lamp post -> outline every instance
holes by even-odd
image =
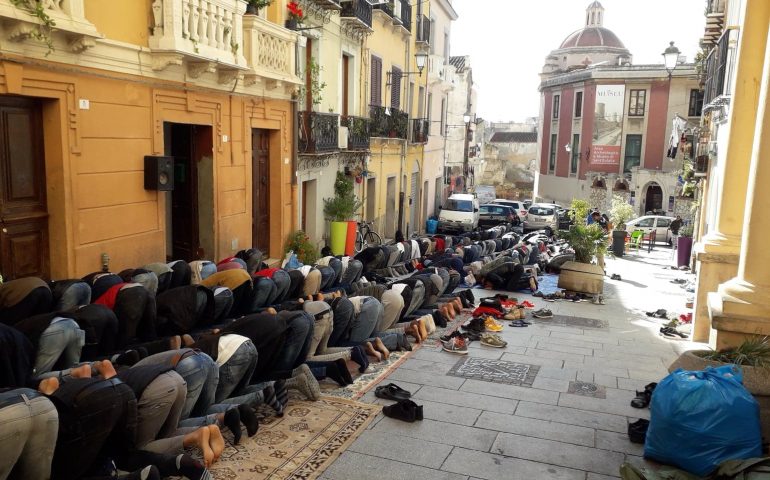
[[[662,54],[664,58],[664,62],[665,68],[668,73],[669,80],[671,80],[673,71],[674,71],[677,65],[680,53],[681,53],[679,49],[674,45],[674,41],[671,41],[669,47],[668,46]]]

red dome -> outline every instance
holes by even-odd
[[[560,49],[580,47],[609,47],[625,49],[624,45],[616,35],[610,30],[603,27],[587,27],[571,34],[562,42]]]

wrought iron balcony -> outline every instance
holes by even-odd
[[[400,5],[400,20],[403,28],[404,28],[411,33],[412,13],[412,7],[408,0],[396,0]]]
[[[340,13],[340,19],[343,24],[351,26],[357,29],[373,31],[372,26],[373,7],[368,0],[349,0],[342,3],[342,9]]]
[[[395,5],[393,0],[389,0],[391,1],[388,3],[375,5],[374,4],[373,9],[378,10],[380,10],[384,12],[388,15],[392,17],[394,16],[394,9]]]
[[[399,110],[391,108],[387,110],[389,114],[386,111],[386,107],[378,106],[370,106],[370,117],[372,122],[371,127],[371,137],[378,137],[407,139],[408,129],[408,114]]]
[[[430,44],[431,23],[429,18],[424,15],[419,15],[416,20],[417,37],[416,40],[417,43]]]
[[[339,115],[332,113],[309,112],[305,111],[298,113],[299,146],[299,154],[315,154],[332,152],[338,150],[339,120]]]
[[[370,127],[371,121],[367,118],[352,116],[343,116],[341,119],[341,125],[348,128],[348,150],[369,150],[370,146],[370,141],[371,131]]]
[[[305,0],[305,4],[312,4],[317,6],[324,10],[340,11],[341,7],[339,0]]]
[[[707,57],[706,61],[704,95],[703,104],[704,108],[718,98],[726,94],[726,71],[729,54],[729,38],[730,32],[726,30],[715,47],[711,51]]]
[[[411,131],[411,143],[427,143],[430,132],[430,121],[427,119],[411,119],[412,126]]]

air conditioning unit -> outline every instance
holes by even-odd
[[[340,126],[338,134],[338,145],[339,149],[348,149],[349,128],[345,126]]]

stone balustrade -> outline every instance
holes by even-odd
[[[263,81],[269,86],[279,87],[282,83],[291,88],[302,83],[295,70],[296,46],[298,36],[297,33],[254,15],[248,15],[243,18],[244,40],[244,54],[250,71],[246,73],[246,84],[251,84]]]
[[[0,0],[0,23],[5,37],[12,42],[21,42],[25,41],[40,42],[40,34],[48,38],[50,49],[59,48],[58,41],[61,36],[69,49],[78,54],[95,45],[95,40],[102,37],[97,31],[95,26],[85,18],[84,0],[40,0],[39,3],[43,13],[54,23],[54,28],[49,31],[42,23],[40,17],[32,14],[21,1],[17,7],[11,0]],[[35,3],[31,0],[30,5],[36,8]]]

